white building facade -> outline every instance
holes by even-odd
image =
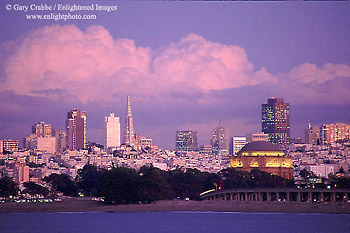
[[[106,150],[111,147],[119,147],[120,145],[120,118],[115,116],[114,113],[110,113],[110,115],[105,117],[105,125],[104,123],[105,129],[105,148]]]
[[[236,155],[237,155],[237,154],[247,143],[247,139],[246,137],[242,137],[236,136],[232,138],[233,142],[232,141],[233,149],[233,154]]]

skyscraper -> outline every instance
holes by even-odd
[[[38,137],[50,137],[52,136],[52,132],[51,125],[44,122],[40,122],[32,126],[32,134],[34,134]]]
[[[68,149],[73,150],[77,150],[84,149],[86,144],[86,112],[78,109],[74,109],[67,113],[66,129],[67,131],[67,143]]]
[[[132,113],[131,110],[130,97],[128,94],[127,99],[127,108],[125,120],[124,135],[124,143],[127,144],[132,145],[134,142],[134,130]]]
[[[226,129],[225,128],[221,126],[221,121],[219,124],[219,127],[216,127],[212,132],[211,143],[212,147],[212,151],[213,155],[228,155],[229,153],[229,146],[228,133]]]
[[[195,131],[188,130],[185,130],[181,131],[176,131],[176,150],[181,151],[196,151],[198,150],[197,137],[197,132]]]
[[[105,122],[104,126],[105,132],[105,149],[107,149],[111,147],[119,147],[120,145],[120,119],[113,114],[115,113],[110,113],[110,115],[105,117]]]
[[[269,134],[269,141],[275,144],[289,144],[290,140],[290,117],[289,119],[290,112],[290,108],[289,103],[284,103],[282,98],[277,98],[273,97],[269,99],[267,104],[262,104],[262,132]]]

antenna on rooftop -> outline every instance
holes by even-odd
[[[311,129],[311,124],[309,119],[308,122],[308,129]]]

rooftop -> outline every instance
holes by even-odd
[[[241,150],[242,151],[281,151],[277,145],[275,145],[270,142],[266,141],[254,141],[245,145]]]

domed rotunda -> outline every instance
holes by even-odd
[[[278,146],[271,143],[267,141],[254,141],[245,145],[238,154],[231,157],[229,167],[235,168],[239,171],[245,171],[249,172],[253,169],[257,168],[257,169],[283,177],[287,179],[292,179],[292,159],[282,151],[280,150]]]

